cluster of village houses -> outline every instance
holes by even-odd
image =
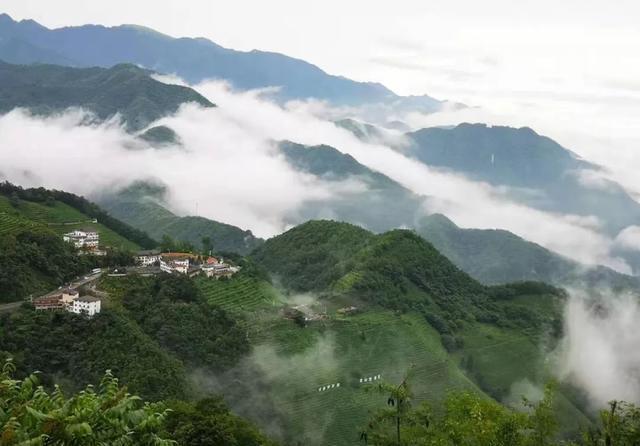
[[[101,299],[90,296],[81,297],[78,291],[70,288],[64,288],[52,294],[45,296],[33,299],[33,304],[36,310],[43,311],[52,311],[65,310],[77,314],[83,314],[89,316],[93,316],[101,311]]]
[[[164,272],[172,274],[182,274],[192,276],[203,274],[211,278],[230,277],[239,271],[239,267],[228,265],[223,259],[210,256],[200,263],[197,256],[190,253],[162,253],[156,249],[152,251],[142,251],[137,254],[136,261],[142,267],[159,267],[159,272]],[[86,315],[90,317],[101,312],[101,299],[90,296],[81,297],[78,291],[71,288],[65,288],[42,297],[34,298],[32,302],[37,311],[56,311],[65,310],[73,313]],[[91,230],[76,230],[63,235],[63,240],[71,244],[82,252],[98,255],[104,255],[104,251],[99,250],[100,238],[98,232]]]
[[[181,274],[192,276],[199,274],[203,274],[209,277],[217,278],[224,277],[229,277],[236,273],[239,269],[224,262],[224,260],[209,256],[202,264],[196,262],[198,256],[188,253],[162,253],[156,249],[151,251],[142,251],[137,254],[136,259],[138,264],[144,267],[155,266],[159,266],[162,272]],[[98,255],[105,255],[104,251],[100,250],[100,238],[98,232],[91,230],[75,230],[62,236],[65,242],[71,243],[82,252]]]
[[[188,275],[191,277],[201,274],[211,278],[230,277],[234,274],[239,271],[239,268],[225,263],[223,259],[210,256],[205,259],[202,263],[199,263],[196,255],[188,253],[163,253],[155,250],[153,251],[142,251],[138,253],[136,260],[139,265],[147,267],[159,265],[160,271],[172,274],[179,274]]]

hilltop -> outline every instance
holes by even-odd
[[[424,202],[427,197],[418,196],[388,177],[361,164],[354,158],[330,146],[307,146],[284,141],[279,147],[292,167],[327,181],[338,182],[351,179],[363,185],[365,189],[352,192],[343,192],[340,196],[308,203],[290,218],[292,224],[298,224],[309,219],[318,219],[328,215],[337,220],[359,224],[375,232],[382,232],[401,227],[411,228],[431,243],[459,268],[484,284],[496,284],[517,281],[536,280],[563,286],[580,282],[592,286],[597,284],[623,288],[638,288],[638,280],[604,267],[587,267],[505,230],[485,230],[461,228],[445,216],[437,214],[425,215]]]
[[[129,131],[138,131],[160,118],[177,111],[182,103],[194,102],[204,107],[214,107],[212,103],[195,91],[187,87],[162,83],[152,78],[152,72],[129,64],[118,64],[108,68],[77,68],[54,65],[14,65],[0,61],[0,113],[6,113],[17,107],[26,108],[37,114],[49,114],[62,111],[71,107],[80,107],[94,113],[98,120],[106,120],[118,114]],[[148,134],[147,138],[158,135]]]
[[[100,204],[114,216],[159,240],[166,235],[178,240],[187,242],[197,247],[201,247],[203,238],[209,238],[216,251],[227,252],[232,252],[245,255],[261,244],[263,240],[254,236],[252,232],[224,223],[198,216],[178,216],[169,210],[164,204],[164,195],[166,191],[164,187],[148,183],[139,182],[119,192],[99,198]]]

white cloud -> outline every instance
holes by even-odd
[[[606,299],[597,301],[591,300],[585,293],[574,290],[565,310],[564,336],[557,352],[557,371],[560,377],[586,390],[594,406],[601,407],[611,400],[615,399],[638,403],[640,399],[640,333],[637,328],[640,323],[640,308],[637,298],[627,295],[621,296],[605,293]]]
[[[47,119],[35,118],[18,109],[0,118],[0,162],[2,174],[10,180],[25,185],[66,189],[81,194],[90,195],[120,187],[138,179],[157,179],[168,185],[172,206],[185,213],[192,213],[197,203],[203,214],[222,221],[253,229],[259,235],[271,235],[282,230],[284,214],[304,201],[325,198],[346,188],[361,186],[350,183],[333,185],[293,171],[278,154],[272,143],[247,131],[241,123],[230,120],[215,109],[203,109],[193,105],[183,107],[177,115],[164,121],[180,133],[185,149],[156,149],[144,147],[116,125],[80,126],[84,115],[74,112]]]
[[[629,226],[623,230],[616,236],[615,241],[615,246],[620,248],[624,250],[640,251],[640,226]]]
[[[4,176],[23,184],[62,188],[84,194],[91,194],[138,179],[157,178],[169,186],[170,202],[174,209],[183,214],[193,213],[197,205],[201,215],[253,230],[260,236],[274,235],[285,229],[285,216],[295,215],[296,208],[306,201],[326,198],[351,190],[361,190],[362,184],[353,179],[338,185],[292,171],[275,149],[273,141],[288,140],[310,145],[327,144],[353,156],[362,163],[387,175],[417,194],[429,196],[428,211],[445,213],[463,227],[503,228],[581,262],[589,264],[603,264],[624,272],[630,271],[624,262],[610,254],[612,241],[598,232],[597,223],[593,218],[553,214],[536,210],[511,201],[501,189],[433,169],[381,144],[366,143],[355,138],[351,133],[317,117],[315,111],[296,107],[284,107],[264,99],[263,92],[233,92],[224,82],[206,82],[195,88],[220,107],[213,109],[202,109],[193,105],[183,106],[175,116],[164,118],[158,122],[174,129],[182,140],[183,150],[126,149],[137,142],[114,124],[98,126],[77,126],[82,117],[77,112],[50,119],[33,118],[16,111],[0,118],[0,162]]]

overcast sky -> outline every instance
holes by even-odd
[[[329,72],[360,80],[379,81],[401,94],[426,94],[482,107],[458,116],[434,116],[432,120],[414,124],[451,124],[465,120],[530,127],[553,138],[580,154],[610,167],[617,178],[636,192],[640,192],[637,168],[640,164],[638,129],[640,125],[640,4],[632,0],[599,1],[591,0],[541,0],[534,2],[503,0],[468,1],[414,0],[379,1],[375,0],[327,0],[320,2],[293,0],[250,1],[176,0],[112,0],[105,2],[82,0],[3,0],[0,8],[17,19],[32,18],[49,27],[95,23],[110,25],[129,23],[144,25],[174,36],[204,36],[224,46],[242,50],[259,49],[280,52],[312,62]]]

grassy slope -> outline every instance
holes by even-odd
[[[235,311],[255,311],[267,307],[280,304],[277,292],[267,283],[254,278],[240,276],[235,277],[230,280],[218,280],[201,277],[197,279],[197,283],[207,301],[212,305],[220,306],[226,310]]]
[[[544,333],[518,328],[503,328],[481,323],[466,323],[459,333],[465,345],[461,350],[449,354],[443,346],[440,334],[417,312],[398,313],[343,295],[327,295],[315,301],[314,308],[327,313],[328,319],[311,322],[304,329],[282,316],[281,308],[295,293],[279,292],[265,282],[245,277],[236,277],[226,282],[201,279],[197,283],[210,302],[245,314],[255,352],[231,380],[215,390],[223,393],[236,409],[268,430],[272,424],[278,425],[286,440],[314,444],[355,444],[359,430],[372,411],[385,407],[386,395],[366,390],[358,378],[380,374],[387,382],[400,382],[409,368],[416,402],[427,401],[436,406],[445,394],[452,390],[468,389],[504,401],[518,401],[524,391],[517,385],[527,380],[535,384],[543,383],[551,376],[543,358]],[[590,422],[565,395],[565,389],[561,389],[558,396],[558,406],[565,432],[570,433]],[[534,307],[539,313],[550,316],[558,310],[558,300],[552,296],[522,295],[508,302],[513,306]],[[358,306],[363,312],[352,316],[341,316],[335,310],[350,303]],[[270,415],[254,407],[263,405],[258,401],[267,401],[272,406]],[[318,393],[320,386],[341,382],[341,387]],[[241,390],[230,390],[229,385],[237,386],[240,380],[245,383]]]
[[[50,230],[61,235],[76,229],[80,229],[84,228],[96,230],[100,234],[101,240],[101,246],[105,246],[129,250],[139,250],[139,246],[100,224],[91,223],[91,219],[77,210],[61,202],[56,202],[51,206],[47,206],[42,204],[21,200],[18,208],[13,207],[10,203],[8,198],[4,196],[0,196],[0,219],[4,219],[6,223],[0,223],[0,231],[2,231],[2,227],[11,225],[9,221],[18,217],[22,217],[31,222],[45,226]],[[71,222],[78,224],[65,224]]]

